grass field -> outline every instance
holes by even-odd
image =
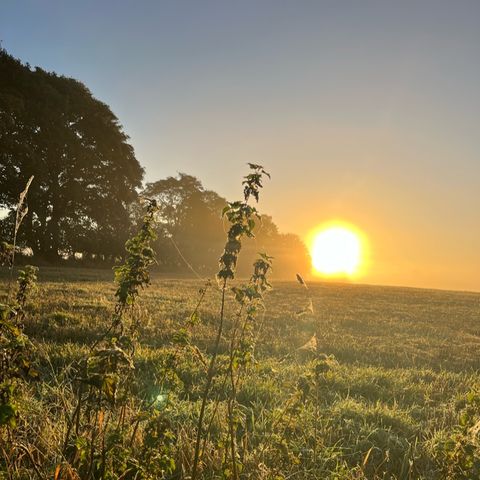
[[[293,282],[273,282],[273,289],[266,297],[266,313],[254,329],[258,336],[254,363],[239,386],[238,399],[241,414],[242,442],[249,442],[241,459],[244,478],[296,479],[423,479],[470,478],[450,469],[444,449],[445,441],[455,438],[467,393],[479,390],[480,293],[471,293],[342,284],[310,283],[308,290]],[[114,303],[114,284],[109,270],[56,269],[43,268],[40,273],[38,289],[30,301],[24,330],[35,343],[41,380],[23,387],[18,430],[46,478],[53,478],[54,467],[61,462],[61,445],[74,399],[67,385],[72,363],[81,357],[109,325]],[[195,307],[203,281],[154,277],[151,287],[141,293],[137,311],[142,327],[136,367],[139,399],[161,398],[162,405],[158,407],[168,417],[176,438],[173,455],[176,463],[174,478],[184,478],[189,470],[193,446],[193,434],[206,369],[193,353],[184,353],[175,364],[175,379],[162,374],[176,332],[185,325]],[[212,346],[218,317],[219,291],[211,286],[200,308],[200,323],[194,328],[192,342],[207,356]],[[218,396],[219,418],[213,426],[203,478],[222,478],[230,476],[222,466],[222,439],[221,416],[223,401],[221,384],[219,380],[214,386]],[[313,394],[308,384],[314,354],[299,350],[316,332],[319,351],[327,356],[328,370],[322,377],[322,384]],[[311,296],[315,313],[295,315],[308,301]],[[32,478],[36,475],[26,467],[18,472],[19,478]],[[227,330],[234,313],[233,302],[228,299]],[[221,342],[222,352],[228,346]]]

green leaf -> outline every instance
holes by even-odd
[[[12,427],[12,428],[16,426],[16,418],[17,410],[15,406],[9,403],[0,405],[0,425],[8,425]]]
[[[200,317],[197,310],[196,310],[191,314],[190,318],[190,322],[193,326],[194,325],[200,322]]]
[[[114,402],[115,399],[118,376],[114,374],[109,374],[111,375],[105,375],[103,379],[102,389],[109,401]]]

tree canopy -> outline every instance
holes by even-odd
[[[199,179],[181,172],[177,177],[171,177],[148,184],[141,195],[157,200],[160,208],[160,219],[161,231],[156,242],[160,267],[166,270],[180,270],[186,271],[191,267],[201,274],[214,272],[223,247],[228,226],[220,214],[228,201],[216,193],[205,189]],[[275,257],[275,270],[278,275],[285,276],[300,271],[308,270],[310,265],[308,253],[305,246],[298,236],[291,234],[281,234],[270,216],[263,214],[255,227],[255,238],[245,240],[238,268],[239,275],[248,275],[251,270],[251,265],[259,252],[265,252]]]
[[[23,233],[24,242],[37,254],[51,258],[63,253],[81,252],[85,254],[114,255],[122,252],[125,240],[129,232],[130,222],[128,206],[137,196],[136,188],[141,187],[143,171],[118,120],[107,105],[94,98],[90,91],[79,81],[25,65],[1,49],[0,61],[0,207],[10,208],[15,205],[19,193],[31,175],[35,176],[28,198],[29,213]]]
[[[107,105],[94,98],[88,88],[79,81],[24,64],[0,48],[0,208],[10,210],[10,215],[0,225],[0,235],[7,241],[12,231],[18,197],[31,175],[35,176],[27,197],[29,214],[25,218],[19,237],[20,243],[31,248],[35,256],[53,260],[81,254],[81,258],[113,259],[123,254],[125,241],[141,214],[140,196],[156,199],[160,207],[160,231],[155,245],[160,268],[165,271],[187,271],[191,269],[202,274],[215,272],[223,247],[228,226],[220,213],[228,201],[213,191],[205,189],[199,179],[184,173],[146,184],[142,191],[143,170],[136,158],[128,137],[116,117]],[[245,242],[238,270],[240,274],[249,275],[253,259],[260,250],[275,256],[275,271],[281,275],[309,268],[309,259],[305,246],[297,236],[279,232],[271,217],[263,215],[255,230],[256,237]]]

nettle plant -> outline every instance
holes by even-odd
[[[238,313],[232,329],[230,349],[230,360],[229,371],[236,371],[241,366],[247,366],[253,361],[254,355],[255,341],[256,337],[253,330],[259,313],[265,313],[264,298],[264,294],[272,288],[268,280],[268,275],[272,268],[273,257],[269,256],[264,253],[260,253],[258,258],[253,265],[253,273],[250,279],[249,283],[236,287],[232,287],[232,291],[235,299],[238,305]]]
[[[243,237],[254,238],[254,228],[260,216],[256,208],[249,203],[252,199],[258,202],[260,191],[263,186],[264,177],[271,178],[261,165],[248,163],[251,173],[244,177],[243,185],[244,189],[244,199],[240,201],[229,202],[223,210],[222,214],[230,224],[223,253],[220,258],[217,278],[221,291],[220,311],[218,327],[208,368],[198,419],[191,479],[194,480],[198,477],[201,465],[203,450],[210,433],[213,418],[205,425],[206,408],[211,396],[212,385],[216,372],[216,366],[219,353],[219,348],[225,326],[225,304],[228,282],[234,279]],[[243,314],[238,315],[231,332],[229,356],[229,366],[225,374],[225,379],[230,378],[231,391],[228,404],[231,470],[225,467],[224,472],[237,480],[239,472],[239,466],[237,460],[236,444],[235,409],[236,387],[239,379],[238,370],[241,360],[247,357],[246,349],[249,327],[258,307],[257,302],[261,300],[261,295],[269,286],[266,276],[271,267],[271,258],[264,254],[255,264],[253,277],[248,287],[239,287],[233,290],[234,295],[238,301],[247,312],[243,325],[242,333],[238,335],[240,320]],[[213,416],[218,412],[218,399],[214,399],[215,404]]]
[[[243,466],[241,460],[246,457],[246,451],[242,445],[243,451],[239,452],[237,448],[239,431],[246,431],[246,420],[242,417],[237,404],[237,392],[243,377],[242,374],[254,360],[255,341],[257,337],[254,332],[258,314],[265,312],[264,295],[272,287],[268,280],[268,274],[271,270],[273,258],[261,252],[258,259],[253,263],[253,273],[248,284],[231,288],[238,306],[238,311],[230,335],[229,362],[227,371],[230,387],[227,405],[229,436],[230,461],[225,465],[224,473],[227,477],[238,478]]]
[[[130,426],[127,422],[126,416],[127,406],[132,396],[131,389],[134,383],[135,352],[138,341],[140,322],[135,313],[135,305],[141,290],[150,284],[150,267],[156,262],[155,253],[151,245],[156,238],[155,232],[157,205],[154,200],[147,200],[146,212],[141,226],[137,234],[127,241],[125,263],[114,268],[117,287],[115,294],[117,300],[110,325],[101,337],[92,346],[90,355],[85,360],[80,370],[81,374],[78,383],[76,407],[69,421],[63,451],[64,456],[68,461],[68,468],[72,467],[88,478],[93,476],[103,478],[108,467],[115,469],[111,463],[119,463],[118,469],[128,468],[123,463],[126,452],[121,450],[122,444],[121,439],[127,438]]]
[[[151,283],[149,269],[155,262],[155,253],[151,245],[156,238],[155,227],[155,215],[157,211],[157,203],[153,200],[149,200],[141,228],[135,236],[128,240],[125,247],[127,254],[124,264],[114,268],[117,287],[115,294],[117,300],[111,325],[100,340],[96,342],[92,348],[93,352],[87,360],[87,375],[86,382],[96,388],[99,396],[114,404],[117,399],[117,392],[121,376],[127,370],[132,370],[136,344],[137,344],[140,324],[134,313],[135,304],[140,291]]]
[[[38,268],[26,265],[25,269],[19,271],[17,292],[14,303],[8,305],[0,304],[0,426],[15,427],[18,414],[18,408],[15,399],[19,385],[23,380],[38,376],[33,366],[32,356],[33,350],[33,345],[23,331],[23,323],[25,315],[25,309],[29,295],[34,290]]]

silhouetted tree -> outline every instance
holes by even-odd
[[[95,99],[87,88],[79,81],[25,65],[0,49],[0,207],[9,208],[14,205],[19,193],[29,177],[35,175],[28,199],[29,214],[26,220],[24,239],[34,252],[49,258],[55,258],[61,253],[70,254],[74,252],[111,256],[121,252],[130,229],[128,206],[137,196],[136,189],[141,186],[143,171],[118,120],[107,105]]]
[[[95,99],[87,88],[79,81],[25,65],[0,49],[0,208],[13,208],[29,176],[35,175],[28,197],[29,213],[25,220],[20,239],[37,254],[51,259],[78,252],[88,256],[110,257],[122,254],[138,204],[137,188],[141,187],[143,171],[118,120],[107,105]],[[199,272],[214,273],[223,248],[225,232],[229,227],[221,217],[226,200],[213,191],[205,190],[198,178],[183,173],[147,184],[142,195],[155,198],[159,202],[161,231],[156,244],[162,269],[171,271],[186,270],[185,259]],[[263,216],[256,230],[256,238],[245,243],[238,270],[240,274],[250,274],[252,260],[259,250],[276,256],[275,271],[283,274],[307,269],[308,255],[304,245],[297,236],[280,234],[271,217]],[[14,211],[0,224],[0,233],[8,239],[11,233]]]
[[[156,199],[159,205],[161,231],[155,245],[161,267],[166,270],[188,270],[184,259],[200,273],[214,273],[224,245],[225,231],[229,229],[221,215],[227,200],[216,193],[205,189],[197,178],[180,172],[177,177],[171,177],[147,184],[143,196]],[[307,249],[298,236],[290,234],[281,234],[270,216],[264,215],[257,222],[254,239],[245,239],[238,266],[239,275],[250,275],[251,265],[258,252],[264,251],[275,257],[275,271],[277,275],[285,277],[294,275],[298,271],[309,271],[310,261]]]
[[[146,197],[155,198],[159,205],[160,224],[162,229],[156,244],[161,265],[170,269],[184,269],[186,265],[180,254],[199,271],[213,271],[216,267],[224,239],[223,222],[221,216],[222,209],[226,204],[226,200],[213,191],[205,190],[200,181],[196,177],[181,173],[176,177],[171,177],[148,184],[143,193]]]

